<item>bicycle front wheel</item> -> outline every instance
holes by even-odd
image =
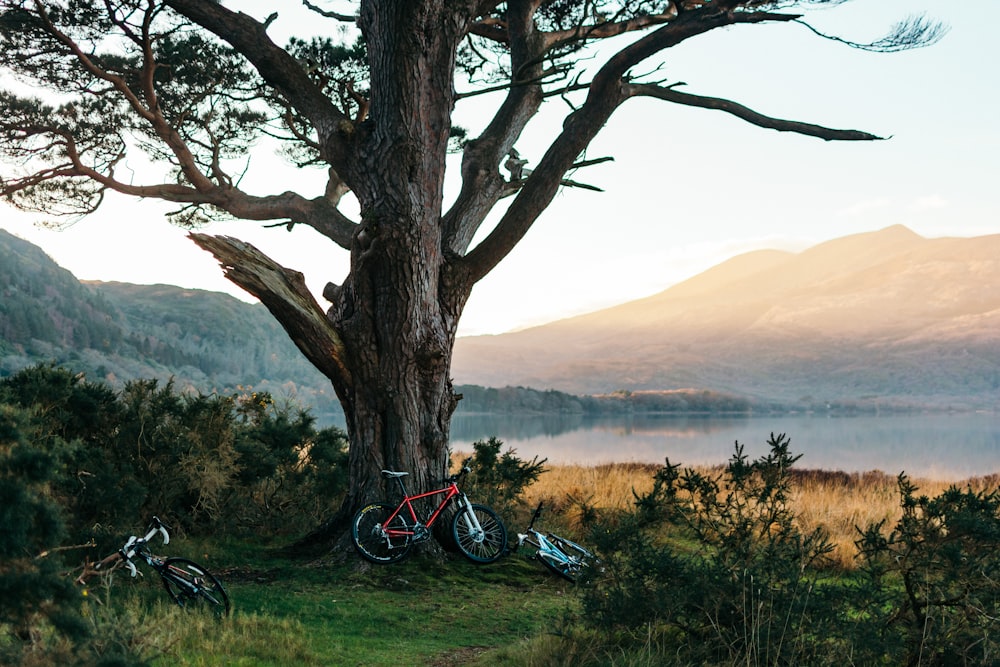
[[[230,602],[227,594],[219,580],[205,568],[186,558],[171,557],[165,560],[163,568],[159,572],[165,588],[173,601],[182,607],[188,608],[198,606],[207,606],[218,616],[223,617],[230,613]]]
[[[496,561],[504,554],[507,541],[506,529],[498,515],[488,507],[473,504],[468,508],[461,508],[456,512],[452,524],[452,533],[456,544],[465,557],[477,563],[484,564]]]
[[[387,521],[395,510],[397,506],[386,503],[371,503],[357,512],[352,523],[352,542],[362,557],[374,563],[385,564],[397,562],[407,555],[412,544],[411,535],[388,535],[387,529],[411,532],[412,530],[402,512],[396,514],[388,524]]]

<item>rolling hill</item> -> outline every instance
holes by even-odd
[[[311,407],[317,416],[330,416],[334,422],[343,418],[328,380],[306,361],[263,305],[246,303],[225,294],[161,285],[136,285],[124,283],[82,282],[52,261],[41,249],[0,229],[0,377],[37,363],[57,363],[116,386],[133,379],[173,380],[178,388],[204,392],[232,393],[252,388]]]
[[[459,339],[452,370],[456,382],[490,386],[521,385],[584,394],[693,387],[802,406],[836,403],[898,404],[961,409],[992,409],[1000,406],[1000,234],[974,238],[924,238],[898,224],[876,232],[854,235],[826,242],[797,253],[769,250],[740,255],[654,296],[595,312],[508,334]]]
[[[650,394],[685,389],[718,393],[727,404],[733,396],[749,405],[812,408],[828,405],[989,409],[1000,407],[1000,236],[926,239],[900,225],[874,232],[841,238],[795,253],[767,249],[738,256],[652,297],[509,334],[458,339],[452,377],[468,398],[459,410],[514,410],[519,405],[578,405],[572,396],[514,391],[484,394],[467,386],[532,388],[586,396],[631,393],[669,404],[677,395]],[[338,424],[343,419],[327,380],[308,364],[263,306],[244,303],[227,295],[163,285],[80,282],[35,246],[0,230],[0,376],[41,361],[64,364],[115,384],[137,378],[172,378],[181,386],[200,391],[234,391],[247,386],[292,398]]]

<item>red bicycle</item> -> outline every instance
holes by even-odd
[[[458,483],[470,470],[467,458],[458,473],[447,478],[443,488],[415,495],[408,495],[401,479],[409,473],[386,470],[381,471],[383,476],[397,481],[403,496],[402,502],[395,504],[379,502],[370,504],[357,512],[352,523],[352,541],[362,557],[372,562],[382,564],[396,562],[408,554],[413,544],[430,539],[432,527],[449,504],[457,498],[458,506],[452,521],[452,535],[458,548],[464,556],[476,563],[485,564],[498,560],[506,551],[507,533],[501,519],[493,510],[485,506],[471,503],[465,493],[459,489]],[[432,497],[438,495],[444,496],[429,516],[421,521],[414,506],[414,501]]]

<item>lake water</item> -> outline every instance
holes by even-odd
[[[788,434],[792,453],[803,455],[796,467],[858,472],[878,470],[894,475],[904,471],[912,477],[927,477],[949,481],[1000,472],[1000,415],[988,413],[952,415],[907,415],[840,417],[794,415],[749,417],[641,416],[590,419],[580,416],[455,415],[452,422],[452,449],[471,452],[473,442],[495,436],[517,451],[520,458],[545,457],[552,463],[663,462],[665,458],[682,465],[724,463],[732,454],[737,440],[752,458],[768,451],[766,442],[771,432]]]

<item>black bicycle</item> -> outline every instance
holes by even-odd
[[[549,532],[543,533],[534,528],[535,521],[540,517],[542,510],[541,502],[535,510],[525,533],[518,533],[518,539],[514,551],[526,544],[535,548],[536,552],[531,555],[553,573],[571,582],[575,582],[586,568],[600,563],[593,552],[568,539]]]
[[[154,516],[148,533],[143,537],[130,536],[122,548],[91,567],[87,567],[77,580],[82,585],[90,575],[111,569],[123,562],[134,578],[139,574],[135,563],[136,559],[143,561],[159,575],[166,590],[173,601],[181,607],[188,608],[200,606],[209,608],[218,617],[228,616],[230,609],[230,600],[220,580],[205,568],[190,559],[179,557],[162,557],[154,555],[150,549],[150,540],[159,534],[164,545],[170,543],[167,527],[161,520]]]

